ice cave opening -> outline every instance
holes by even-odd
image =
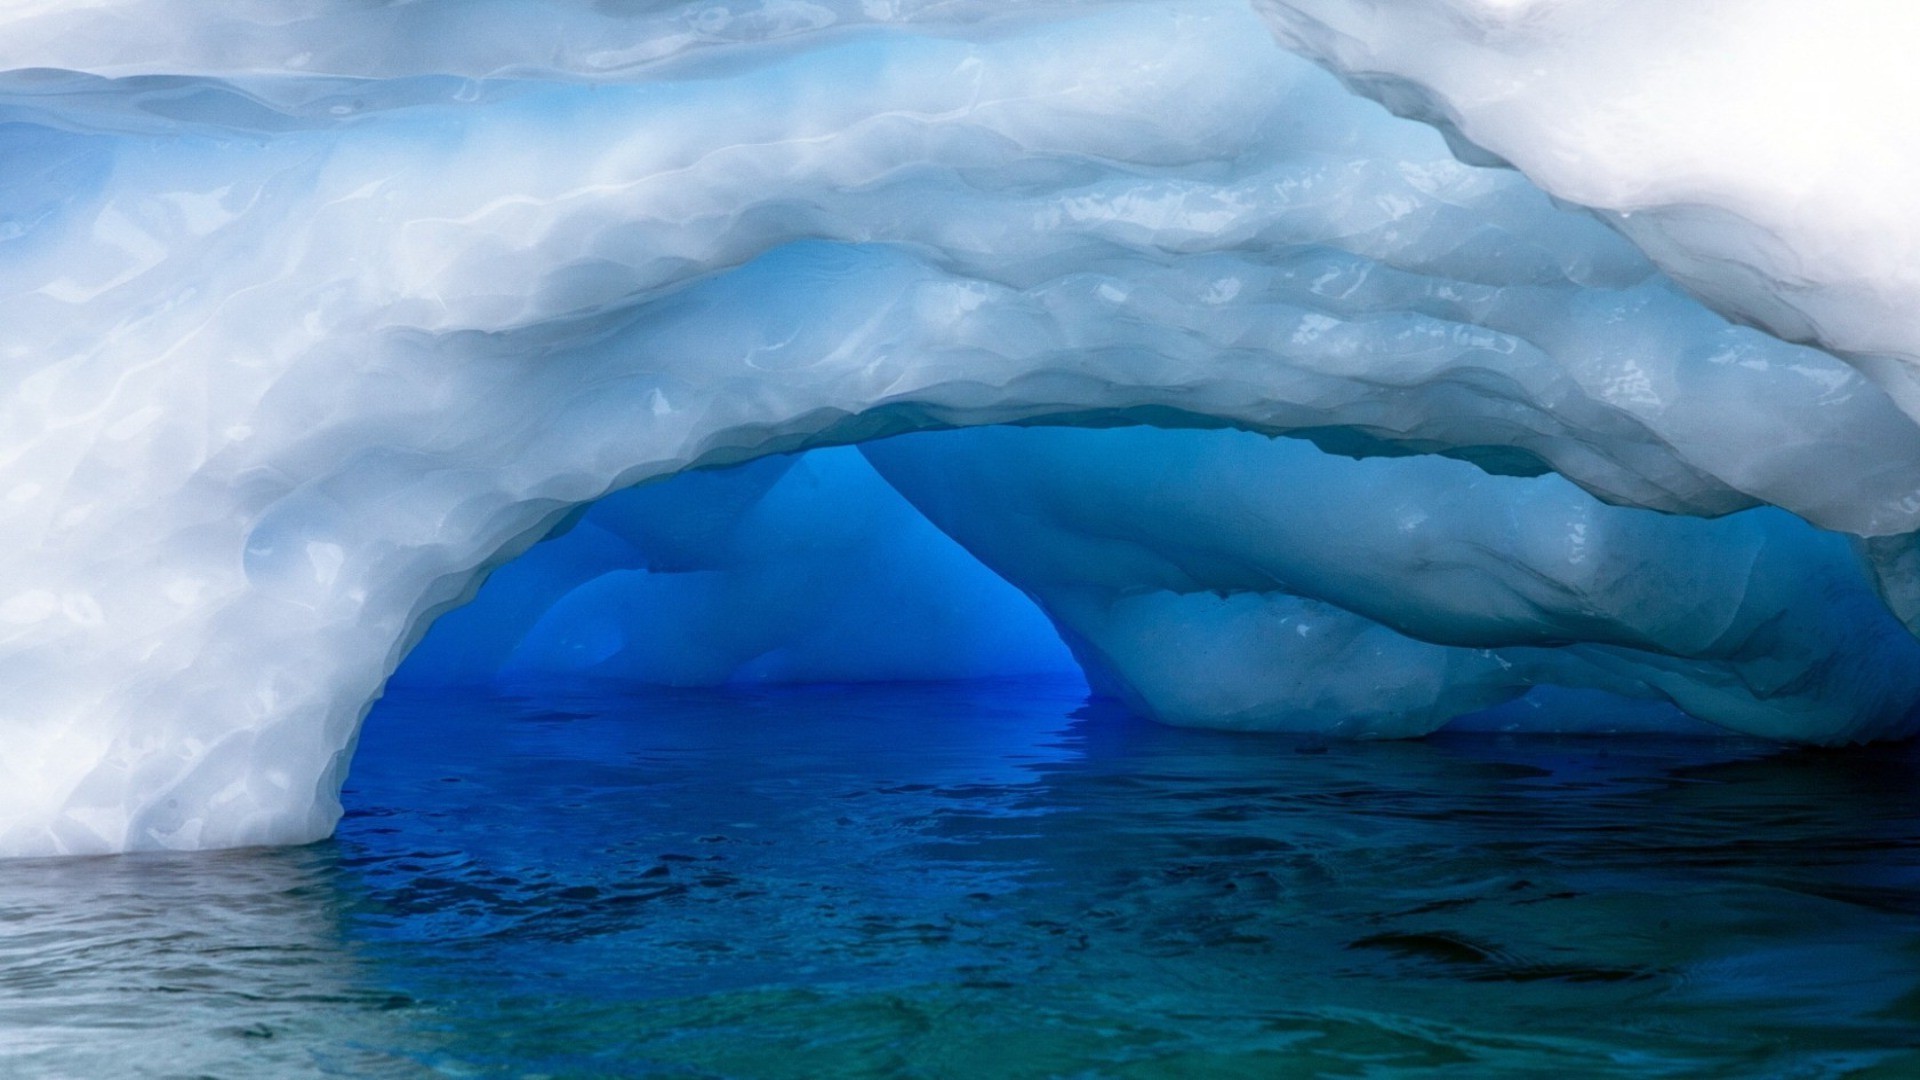
[[[1556,475],[1499,476],[1474,463],[1427,456],[1355,457],[1243,431],[1134,428],[991,427],[916,434],[681,474],[583,506],[543,542],[495,572],[471,603],[442,617],[392,678],[397,686],[464,686],[497,681],[586,678],[665,686],[954,680],[1083,674],[1092,690],[1151,718],[1182,725],[1363,737],[1413,737],[1437,730],[1706,733],[1721,730],[1796,740],[1823,729],[1838,740],[1904,729],[1920,697],[1920,645],[1885,609],[1847,539],[1770,508],[1710,520],[1607,505]]]

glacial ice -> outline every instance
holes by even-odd
[[[1920,7],[1902,0],[1692,0],[1395,0],[1253,0],[1286,42],[1343,73],[1349,84],[1405,114],[1433,122],[1453,136],[1465,155],[1509,162],[1557,197],[1598,210],[1667,272],[1717,309],[1791,340],[1813,342],[1848,358],[1920,418],[1920,186],[1920,136],[1905,105],[1920,97],[1913,47],[1920,38]]]
[[[1913,731],[1910,648],[1880,602],[1920,626],[1920,434],[1882,357],[1904,357],[1873,304],[1896,301],[1915,262],[1845,282],[1724,259],[1718,213],[1591,214],[1557,202],[1515,171],[1459,162],[1434,127],[1395,117],[1274,43],[1260,17],[1236,0],[1031,3],[773,0],[624,6],[511,0],[374,5],[298,0],[265,19],[240,0],[17,3],[0,12],[0,490],[1,856],[293,842],[327,834],[364,709],[436,616],[472,597],[490,573],[609,493],[693,470],[928,429],[1003,424],[1239,429],[1245,434],[944,433],[871,451],[925,507],[975,490],[980,521],[932,519],[965,543],[1029,496],[1126,485],[1139,543],[1114,538],[1083,584],[1129,597],[1100,613],[1022,575],[1080,528],[1031,531],[1032,553],[984,556],[1065,625],[1096,681],[1180,722],[1362,726],[1407,734],[1540,685],[1672,701],[1714,723],[1789,739],[1837,742]],[[1262,492],[1329,514],[1372,512],[1336,499],[1350,475],[1376,476],[1441,527],[1352,559]],[[1703,278],[1704,260],[1848,299],[1792,326]],[[749,651],[805,646],[795,677],[835,667],[830,590],[792,606],[823,619],[808,641],[713,643],[712,672],[750,670]],[[573,601],[625,627],[600,663],[654,664],[627,644],[660,616],[597,588]],[[1898,254],[1908,188],[1846,190]],[[1459,130],[1570,199],[1619,210],[1540,171],[1520,146],[1481,132],[1461,105]],[[1469,587],[1430,578],[1419,544],[1468,549],[1493,543]],[[552,559],[542,604],[592,580],[559,538],[552,556],[496,575],[503,588]],[[1211,544],[1217,561],[1160,595],[1169,539]],[[1271,536],[1148,482],[1175,475],[1256,514]],[[979,572],[908,519],[875,552],[937,552],[954,574]],[[736,592],[680,599],[681,629],[751,606]],[[1583,522],[1608,554],[1586,578],[1557,528]],[[1781,228],[1768,235],[1819,270],[1830,235]],[[1646,574],[1701,607],[1633,607]],[[1154,459],[1115,464],[1079,441],[1112,437]],[[1308,618],[1346,646],[1270,640]],[[783,562],[771,547],[725,569],[745,582]],[[1832,352],[1729,323],[1686,290],[1736,315]],[[522,656],[584,639],[556,622]],[[977,482],[996,460],[1016,483],[1000,495]],[[1264,6],[1292,34],[1292,15],[1327,3]],[[999,441],[1031,437],[1037,450],[1008,459]],[[1436,49],[1474,55],[1436,22]],[[1856,221],[1816,199],[1806,218]],[[1336,67],[1349,55],[1293,34]],[[709,513],[716,493],[665,513]],[[1316,480],[1273,486],[1274,469]]]
[[[582,676],[678,687],[753,683],[909,681],[1062,674],[1079,670],[1045,617],[1023,594],[983,566],[912,507],[852,447],[831,447],[799,455],[767,457],[731,469],[689,472],[594,502],[578,522],[495,572],[473,602],[440,617],[394,678],[417,685],[462,686],[502,680]]]
[[[1304,442],[1240,432],[983,428],[895,439],[863,448],[897,488],[988,565],[1036,599],[1057,623],[1096,686],[1167,722],[1380,737],[1415,736],[1547,686],[1667,703],[1728,730],[1775,738],[1844,741],[1901,735],[1920,721],[1920,643],[1880,603],[1846,540],[1771,507],[1710,520],[1602,504],[1557,476],[1501,477],[1437,456],[1356,460],[1327,454]]]

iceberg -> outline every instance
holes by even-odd
[[[0,14],[0,499],[0,856],[302,842],[329,833],[364,711],[433,623],[496,579],[503,591],[421,656],[422,678],[589,668],[689,681],[885,673],[870,632],[834,629],[833,613],[879,610],[822,588],[784,608],[819,621],[782,638],[733,624],[677,658],[637,648],[645,627],[710,625],[786,561],[771,533],[735,517],[721,532],[741,542],[709,585],[673,600],[647,567],[762,480],[788,484],[774,455],[836,451],[825,507],[892,507],[865,557],[849,536],[793,557],[818,572],[848,558],[925,558],[927,598],[971,596],[947,638],[977,652],[901,657],[895,673],[967,673],[1058,662],[1020,587],[1061,627],[1097,686],[1178,722],[1406,735],[1535,694],[1622,694],[1737,730],[1820,743],[1912,733],[1910,627],[1920,625],[1920,431],[1880,309],[1907,278],[1798,275],[1694,243],[1687,220],[1568,187],[1455,105],[1399,117],[1276,42],[1252,7],[1229,0],[1009,4],[899,0],[717,4],[293,3],[102,0],[16,4]],[[1021,498],[1052,502],[1084,481],[1139,518],[1077,586],[1029,577],[1029,561],[1073,547],[1097,519],[1022,527]],[[1358,71],[1330,3],[1263,6],[1285,39],[1379,93]],[[1853,300],[1794,323],[1698,269],[1709,262],[1768,297],[1783,280]],[[1333,497],[1362,474],[1435,522],[1398,540],[1370,508]],[[1313,513],[1361,515],[1369,546],[1319,545],[1271,488]],[[1461,551],[1495,544],[1464,585],[1427,576],[1421,544]],[[1199,534],[1216,562],[1163,589],[1168,541]],[[1012,585],[992,585],[933,525],[969,546],[1019,536],[1030,552],[976,551]],[[1230,520],[1133,469],[1180,476],[1254,518]],[[1812,259],[1831,237],[1753,217],[1781,246]],[[856,445],[898,435],[871,455],[933,524],[875,485]],[[994,426],[1182,429],[1171,433],[926,431]],[[1899,198],[1848,188],[1860,214],[1905,214]],[[1575,523],[1606,553],[1588,571],[1569,554]],[[1508,5],[1522,31],[1571,5]],[[1139,599],[1075,608],[1079,587]],[[1442,18],[1436,48],[1465,49]],[[749,480],[696,480],[727,465]]]

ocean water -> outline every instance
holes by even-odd
[[[1087,702],[1075,683],[1018,683],[643,693],[594,685],[390,696],[369,718],[336,839],[298,849],[0,864],[0,1077],[542,1076],[701,1077],[1920,1076],[1920,814],[1913,747],[1808,753],[1732,739],[1438,737],[1419,742],[1347,744],[1169,729]]]

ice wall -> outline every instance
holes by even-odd
[[[1304,437],[1340,454],[1451,454],[1495,475],[1552,473],[1612,504],[1711,517],[1769,503],[1859,538],[1898,603],[1920,507],[1920,431],[1880,388],[1828,354],[1733,326],[1688,297],[1619,235],[1505,170],[1461,165],[1431,128],[1391,116],[1275,44],[1248,6],[1226,0],[1088,3],[457,4],[249,3],[110,0],[7,5],[0,23],[0,555],[0,855],[291,842],[327,833],[361,713],[429,621],[581,505],[620,488],[690,468],[925,428],[1011,422],[1229,427]],[[1837,721],[1782,735],[1825,739],[1853,729]]]
[[[1078,673],[1073,660],[1034,604],[925,519],[872,469],[856,448],[837,447],[760,459],[731,469],[692,472],[608,496],[565,530],[494,573],[474,601],[441,617],[395,675],[395,680],[421,685],[476,685],[500,679],[587,677],[681,686],[763,683],[946,680]]]
[[[1920,643],[1880,603],[1846,540],[1770,507],[1710,520],[1602,504],[1558,477],[1494,477],[1466,463],[1436,457],[1353,459],[1326,454],[1304,442],[1240,432],[986,428],[897,439],[862,447],[886,477],[934,521],[1044,606],[1087,669],[1091,683],[1170,723],[1382,737],[1418,735],[1546,686],[1670,704],[1728,730],[1769,737],[1841,742],[1905,734],[1920,724]],[[1514,714],[1513,728],[1565,724],[1566,713]],[[1605,725],[1605,717],[1575,710],[1574,726]]]
[[[1920,7],[1900,0],[1842,0],[1814,5],[1785,0],[1422,0],[1384,5],[1367,0],[1254,0],[1280,39],[1400,114],[1434,124],[1464,159],[1513,164],[1554,196],[1592,209],[1692,293],[1721,312],[1790,340],[1814,343],[1844,358],[1883,387],[1909,415],[1920,418],[1920,155],[1920,136],[1906,104],[1920,97],[1920,70],[1911,61],[1920,36]],[[1865,549],[1883,593],[1911,628],[1920,629],[1920,537],[1875,541]]]

